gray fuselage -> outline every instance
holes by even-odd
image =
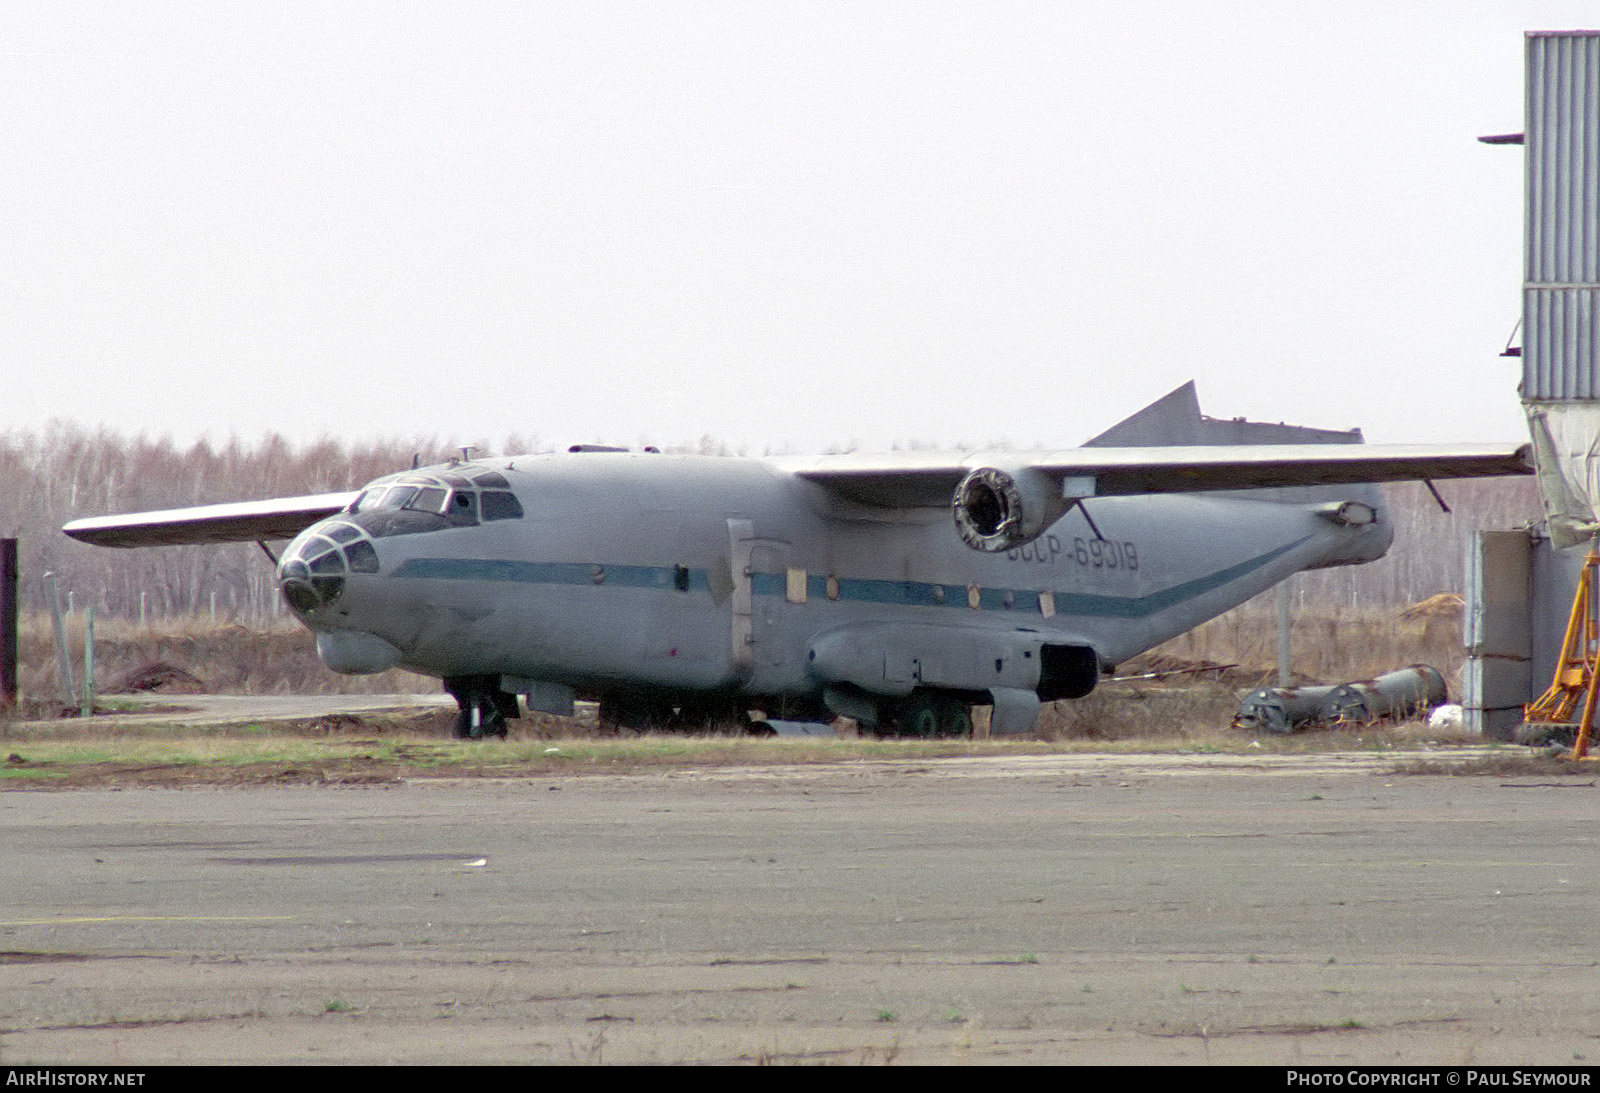
[[[992,555],[970,549],[958,536],[949,508],[892,508],[861,504],[760,460],[622,452],[586,452],[477,461],[380,478],[353,509],[308,527],[283,554],[278,578],[331,668],[361,672],[397,666],[440,677],[500,677],[506,689],[532,695],[545,686],[586,698],[611,692],[734,695],[849,710],[850,694],[871,703],[927,686],[982,701],[985,692],[1049,692],[1046,646],[1092,650],[1096,667],[1114,664],[1192,628],[1304,569],[1379,558],[1393,537],[1386,519],[1355,526],[1331,519],[1315,505],[1229,495],[1164,495],[1091,499],[1090,517],[1072,510],[1026,546]],[[1339,496],[1376,503],[1369,487],[1339,487]],[[420,509],[396,509],[404,497],[414,506],[428,478],[437,484]]]

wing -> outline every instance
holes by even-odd
[[[347,508],[360,494],[356,491],[259,501],[218,504],[169,510],[80,519],[64,525],[63,532],[76,540],[100,546],[128,547],[289,539],[317,521]]]
[[[1064,496],[1086,497],[1533,474],[1530,445],[1399,446],[1355,444],[1287,444],[1117,448],[1088,447],[1052,452],[990,452],[970,454],[903,453],[887,456],[845,455],[778,461],[786,470],[859,501],[888,506],[927,506],[948,504],[957,485],[973,470],[989,467],[1037,471],[1060,483]]]

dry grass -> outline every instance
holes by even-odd
[[[329,671],[317,657],[313,636],[291,620],[262,630],[235,624],[212,626],[204,619],[170,619],[142,628],[132,621],[96,619],[97,692],[103,696],[118,693],[127,677],[154,664],[170,665],[198,678],[201,693],[234,694],[438,693],[439,681],[397,670],[370,676],[345,676]],[[24,712],[61,706],[53,633],[48,614],[31,613],[19,623],[19,688],[23,696]],[[75,680],[82,681],[84,629],[81,613],[67,621],[69,655]]]
[[[1105,683],[1086,699],[1051,704],[1041,715],[1040,730],[1046,739],[1105,741],[1147,740],[1184,741],[1203,746],[1219,746],[1242,735],[1229,727],[1243,693],[1277,683],[1277,621],[1270,597],[1264,597],[1224,615],[1118,668],[1120,675],[1133,675],[1152,667],[1207,663],[1232,666],[1225,671],[1173,676],[1165,680]],[[1405,619],[1403,608],[1337,608],[1298,612],[1291,620],[1291,661],[1295,685],[1333,683],[1362,679],[1412,664],[1429,664],[1439,669],[1450,687],[1452,701],[1459,701],[1459,675],[1465,656],[1459,610]],[[1472,740],[1461,733],[1445,734],[1421,724],[1370,729],[1366,735],[1392,744]],[[1351,729],[1327,729],[1296,733],[1296,739],[1353,742]]]
[[[1106,683],[1086,699],[1051,704],[1042,711],[1038,733],[1044,740],[1101,743],[1141,741],[1171,745],[1224,746],[1241,735],[1229,727],[1241,694],[1276,680],[1276,616],[1259,602],[1243,606],[1119,668],[1126,675],[1153,664],[1207,661],[1234,666],[1226,672],[1175,676],[1166,680]],[[96,644],[101,695],[113,695],[117,681],[153,664],[167,664],[197,678],[204,692],[241,694],[438,693],[438,681],[397,671],[364,677],[339,676],[320,665],[310,635],[293,624],[260,631],[237,625],[209,626],[198,620],[143,628],[116,620],[97,627]],[[1319,683],[1358,679],[1413,663],[1429,663],[1440,669],[1453,686],[1463,659],[1459,614],[1405,619],[1401,609],[1338,609],[1300,613],[1294,621],[1292,640],[1296,682]],[[53,640],[47,616],[36,614],[26,618],[21,629],[23,716],[49,716],[65,704],[57,697]],[[531,714],[515,723],[514,735],[529,740],[567,739],[594,734],[593,723]],[[450,717],[442,713],[403,728],[425,736],[447,735]],[[82,667],[82,617],[68,627],[74,672]],[[1348,730],[1333,738],[1348,741]]]
[[[1365,678],[1411,664],[1424,663],[1439,669],[1453,689],[1465,659],[1460,612],[1405,619],[1403,608],[1332,608],[1295,612],[1291,626],[1291,656],[1296,684],[1341,682]],[[1276,682],[1277,626],[1270,595],[1237,608],[1158,648],[1155,653],[1183,659],[1234,663],[1268,683]]]

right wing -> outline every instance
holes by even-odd
[[[1348,444],[1216,445],[1212,446],[1086,447],[1051,452],[895,453],[887,456],[854,454],[775,460],[792,473],[862,502],[896,507],[946,504],[965,477],[977,468],[1028,469],[1045,475],[1069,496],[1089,497],[1533,474],[1530,445],[1415,446]]]
[[[353,491],[259,501],[217,504],[168,510],[78,519],[63,526],[63,533],[79,541],[102,546],[127,547],[257,541],[292,538],[311,524],[347,508],[361,493]]]

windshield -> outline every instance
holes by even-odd
[[[361,523],[375,538],[524,518],[524,510],[504,474],[490,469],[461,466],[444,475],[410,472],[364,490],[349,511],[369,517]]]

